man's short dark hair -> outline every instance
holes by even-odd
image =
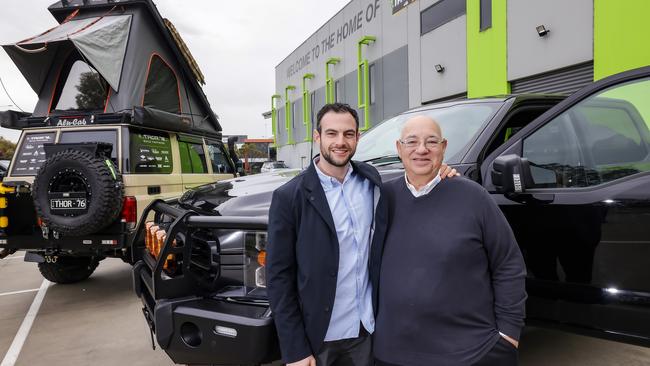
[[[353,109],[350,105],[343,103],[330,103],[325,105],[317,112],[317,123],[316,128],[319,133],[321,132],[321,121],[324,115],[329,112],[342,113],[347,113],[351,114],[355,121],[357,130],[359,129],[359,120],[358,115],[355,109]]]

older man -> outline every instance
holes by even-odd
[[[525,267],[522,256],[507,221],[487,192],[479,185],[467,179],[440,180],[437,174],[441,166],[447,143],[438,124],[428,116],[418,116],[407,121],[397,142],[397,150],[405,169],[405,177],[384,184],[390,212],[380,276],[378,313],[376,322],[374,352],[378,365],[516,365],[518,341],[524,318],[525,307]]]

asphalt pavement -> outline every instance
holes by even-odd
[[[35,263],[24,263],[21,252],[0,261],[0,366],[23,365],[27,366],[114,365],[174,365],[161,349],[152,350],[148,328],[142,316],[140,302],[131,289],[131,277],[130,266],[117,259],[107,259],[101,262],[96,272],[87,280],[81,283],[70,285],[51,284],[43,280]],[[526,328],[521,339],[520,361],[522,366],[609,366],[616,365],[635,366],[650,365],[650,349],[550,330],[538,328]]]

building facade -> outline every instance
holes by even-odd
[[[275,94],[271,98],[273,132],[279,160],[283,160],[291,167],[303,168],[319,150],[312,140],[312,131],[316,122],[316,113],[326,102],[345,102],[359,110],[361,131],[410,108],[447,99],[531,92],[570,93],[595,80],[626,70],[650,64],[650,48],[645,43],[650,37],[650,28],[645,25],[645,20],[650,18],[650,1],[643,0],[382,0],[353,0],[276,66]]]

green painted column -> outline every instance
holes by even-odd
[[[309,94],[309,91],[306,86],[306,80],[314,78],[316,76],[312,73],[308,73],[303,75],[302,82],[302,92],[303,98],[302,102],[303,110],[303,125],[305,126],[306,134],[304,141],[312,141],[311,120],[311,98]]]
[[[650,28],[648,24],[650,17],[650,1],[646,0],[594,0],[594,79],[597,80],[619,72],[644,66],[650,65],[650,46],[647,42],[650,38]]]
[[[272,109],[271,107],[272,117],[272,131],[274,143],[273,143],[277,148],[277,131],[279,127],[277,119],[277,111],[276,104],[275,100],[283,98],[279,94],[275,94],[271,97],[271,101]]]
[[[341,58],[332,57],[327,60],[325,65],[326,69],[325,68],[326,86],[326,98],[325,103],[328,104],[334,103],[335,101],[334,81],[329,72],[329,65],[335,65],[341,61]]]
[[[510,86],[507,77],[507,5],[506,0],[492,0],[492,27],[480,32],[480,0],[466,0],[467,18],[467,88],[468,98],[507,94],[510,93]]]
[[[363,109],[364,123],[359,130],[364,131],[369,130],[370,124],[370,98],[369,75],[369,64],[367,59],[362,56],[362,47],[365,45],[369,45],[376,41],[376,37],[372,36],[363,36],[358,42],[358,67],[357,71],[358,91],[358,107]]]
[[[293,139],[292,118],[292,112],[291,103],[289,97],[289,91],[295,90],[297,88],[293,85],[288,85],[290,86],[285,87],[285,127],[288,133],[287,144],[290,145],[296,144]]]

